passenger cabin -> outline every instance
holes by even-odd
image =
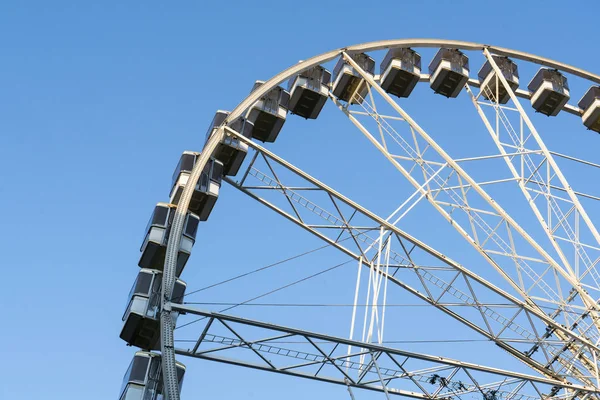
[[[333,75],[333,83],[332,92],[339,100],[347,102],[351,104],[361,104],[368,92],[368,86],[363,77],[348,64],[342,55],[334,68]],[[354,53],[349,56],[359,65],[359,67],[370,75],[374,75],[375,65],[375,61],[371,57],[364,53]]]
[[[510,98],[510,94],[497,75],[489,60],[486,61],[478,73],[479,82],[481,83],[480,89],[482,94],[485,99],[496,102],[500,104],[506,104]],[[509,86],[513,92],[518,88],[519,84],[518,66],[511,60],[507,57],[494,55],[492,57],[507,81]]]
[[[202,222],[207,220],[218,198],[220,188],[222,180],[224,166],[222,162],[211,157],[206,164],[195,187],[188,209],[199,217]],[[201,153],[185,151],[182,155],[172,177],[172,188],[170,194],[170,203],[177,205],[191,174],[192,169]]]
[[[289,109],[292,113],[307,119],[316,119],[321,111],[328,98],[329,86],[331,78],[331,73],[326,69],[320,66],[316,66],[295,76],[288,81],[288,90],[290,94]]]
[[[532,80],[528,85],[528,89],[532,92],[531,103],[533,107],[536,111],[549,116],[556,116],[567,102],[570,98],[568,82],[566,77],[557,70],[545,68],[540,68]]]
[[[124,376],[122,386],[120,391],[119,400],[164,400],[164,395],[162,373],[161,358],[161,354],[142,351],[135,352],[135,354]],[[176,368],[180,392],[186,368],[182,363],[176,362]]]
[[[250,109],[247,116],[247,120],[253,124],[252,131],[252,137],[263,142],[274,142],[279,134],[286,119],[290,95],[286,90],[278,86],[263,96]],[[251,92],[253,92],[263,85],[265,81],[256,81]]]
[[[160,314],[161,298],[162,272],[157,270],[141,269],[133,285],[128,298],[128,304],[122,319],[124,321],[120,337],[130,345],[134,346],[147,350],[160,350]],[[182,304],[186,286],[185,282],[177,279],[175,283],[172,295],[172,302]],[[178,313],[172,311],[171,315],[175,318],[177,318]]]
[[[153,212],[146,229],[146,234],[141,249],[141,256],[138,265],[142,268],[163,271],[165,259],[167,244],[171,227],[176,211],[176,206],[172,204],[162,203],[158,203]],[[199,217],[192,213],[188,212],[185,219],[183,234],[180,243],[176,268],[176,276],[179,277],[187,262],[194,244],[199,221]]]
[[[429,65],[430,83],[430,87],[437,93],[449,98],[456,98],[468,80],[469,74],[469,64],[468,57],[458,49],[440,48]]]
[[[585,94],[579,102],[578,105],[584,111],[582,117],[583,122],[585,126],[589,129],[600,133],[600,86],[592,86]]]
[[[245,158],[248,151],[248,144],[245,143],[234,137],[226,135],[222,141],[217,147],[213,155],[214,158],[223,164],[223,175],[232,176],[237,174]],[[253,124],[241,116],[234,121],[229,123],[228,127],[246,138],[251,139],[252,135]],[[218,110],[215,115],[208,130],[206,137],[206,142],[222,123],[223,123],[230,113],[227,111]]]
[[[416,85],[419,81],[421,72],[421,58],[419,54],[410,48],[396,48],[388,51],[380,66],[380,77],[381,87],[388,93],[400,97],[408,97]]]

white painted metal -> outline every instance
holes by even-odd
[[[551,397],[555,399],[570,399],[581,396],[600,394],[596,387],[570,383],[446,358],[385,347],[377,344],[369,344],[288,327],[195,309],[185,305],[171,304],[172,309],[203,317],[203,328],[199,341],[193,349],[177,348],[177,354],[316,380],[420,399],[444,399],[455,396],[462,398],[471,394],[481,395],[493,390],[503,398],[530,400]],[[235,359],[222,357],[219,353],[233,348],[244,349],[249,353],[271,355],[269,362],[255,364],[238,352]],[[305,346],[300,349],[280,348],[276,341],[284,337],[300,340],[309,345],[310,350]],[[308,373],[303,369],[316,365],[331,365],[327,373]],[[215,332],[219,324],[236,337],[224,337]],[[327,344],[335,344],[341,351],[326,354],[322,349]],[[254,333],[253,337],[269,335],[263,339],[245,339],[242,333],[250,330]],[[342,347],[365,348],[359,353],[345,354]],[[421,367],[417,370],[407,369],[411,359],[418,360]],[[284,363],[284,358],[310,361],[291,365]],[[373,359],[367,364],[356,360],[366,354]],[[345,370],[359,372],[358,379],[349,375]],[[403,386],[406,382],[418,391],[407,390]],[[436,383],[436,377],[444,376],[443,384]],[[555,394],[563,388],[564,395]],[[376,375],[371,381],[366,377]]]
[[[499,69],[488,50],[484,50],[485,54],[499,77],[500,82],[508,92],[522,122],[527,126],[528,131],[524,132],[523,123],[520,124],[520,132],[516,132],[507,115],[504,107],[492,102],[496,121],[496,130],[481,106],[482,101],[467,88],[475,106],[487,129],[499,150],[504,155],[514,148],[521,152],[520,157],[503,157],[511,172],[561,260],[573,277],[582,284],[587,274],[593,278],[586,286],[597,290],[598,284],[596,268],[597,261],[592,261],[588,254],[588,250],[593,249],[597,242],[598,234],[596,229],[579,200],[576,193],[572,190],[524,109],[502,74],[498,74]],[[564,318],[581,333],[596,340],[600,339],[596,328],[584,321],[585,316],[589,315],[594,325],[598,326],[598,317],[595,311],[580,314],[572,320]],[[593,246],[580,240],[579,216],[586,216],[582,219],[596,241]],[[536,168],[539,158],[535,163],[530,155],[533,151],[543,155],[543,162],[547,164],[547,174],[542,175]],[[598,376],[598,367],[595,354],[593,360],[589,360],[588,370]],[[576,254],[574,261],[567,258],[564,246],[575,247]],[[568,193],[569,198],[555,196],[553,189]],[[567,215],[574,215],[575,228],[570,224]],[[557,228],[561,228],[559,232],[567,235],[569,240],[561,240]],[[548,210],[548,217],[544,217],[541,207]],[[554,177],[559,181],[557,185],[552,185],[551,182]],[[559,311],[553,315],[554,319],[559,316]],[[508,142],[512,144],[510,148]]]
[[[251,176],[266,184],[258,191],[254,191],[255,186],[243,186],[228,179],[226,181],[270,208],[359,261],[366,256],[367,251],[378,244],[378,240],[369,237],[365,232],[372,230],[384,228],[407,239],[412,246],[412,259],[418,255],[417,248],[438,255],[440,261],[459,271],[467,281],[473,279],[499,294],[512,303],[527,307],[527,318],[522,321],[525,325],[530,324],[532,318],[542,318],[545,324],[560,326],[538,309],[513,298],[458,264],[402,231],[388,221],[378,217],[256,143],[248,141],[248,145],[273,161],[272,166],[277,164],[300,176],[315,187],[306,186],[306,196],[318,189],[326,191],[331,198],[350,206],[355,210],[351,215],[364,214],[378,224],[372,228],[354,227],[343,222],[349,220],[340,214],[339,218],[327,212],[324,207],[317,205],[285,185],[285,182],[272,180],[258,170],[254,164],[248,166],[249,172],[243,176]],[[458,285],[461,281],[456,279],[449,283],[436,276],[435,269],[430,269],[423,265],[418,265],[418,269],[411,269],[406,267],[414,264],[408,252],[403,256],[391,250],[389,259],[405,268],[395,269],[398,275],[392,276],[386,275],[387,279],[407,290],[412,294],[442,310],[481,334],[496,342],[500,346],[538,371],[541,366],[529,357],[522,359],[522,353],[506,345],[513,340],[504,339],[504,333],[511,331],[519,334],[525,339],[538,335],[533,325],[530,331],[514,323],[520,320],[517,316],[502,316],[503,311],[491,308],[477,302],[477,297],[489,298],[489,294],[481,293],[477,294],[474,285],[470,284],[463,288]],[[330,239],[322,231],[322,227],[306,224],[297,212],[303,212],[301,207],[295,208],[292,215],[277,207],[260,197],[260,192],[270,189],[278,192],[300,205],[320,216],[333,225],[350,232],[357,246],[355,250]],[[481,311],[484,320],[490,319],[504,324],[503,330],[494,332],[488,324],[478,326],[467,319],[461,318],[460,312],[456,312],[447,308],[441,298],[444,293],[454,296],[453,305],[457,305],[456,301],[463,302],[465,306],[474,306]],[[576,364],[582,367],[579,354],[565,357],[562,347],[555,349],[549,348],[544,335],[534,342],[541,345],[548,357],[544,362],[556,357],[563,367],[571,369]],[[424,288],[414,288],[400,280],[406,271],[417,272]],[[436,286],[445,289],[439,297],[431,294]],[[234,131],[227,130],[229,134],[237,135]],[[406,252],[406,245],[399,246]],[[366,263],[364,265],[372,268],[372,264]],[[580,378],[586,379],[583,375],[579,374]],[[365,243],[366,248],[359,243]]]
[[[578,287],[565,270],[537,243],[529,236],[525,230],[510,217],[508,213],[487,194],[474,179],[473,179],[398,105],[367,73],[363,74],[358,65],[349,58],[345,59],[362,74],[365,79],[402,117],[410,126],[411,130],[418,133],[431,148],[435,150],[447,165],[488,203],[494,214],[504,220],[536,250],[549,264],[575,287]],[[492,264],[510,284],[529,301],[529,297],[524,291],[513,279],[509,277],[482,246],[476,236],[471,237],[440,204],[435,201],[435,197],[429,193],[427,197],[434,206],[461,234],[471,244]],[[410,182],[416,189],[421,186],[414,178],[408,170],[401,165],[385,147],[377,141],[358,119],[346,112],[349,118],[359,129]],[[427,161],[420,156],[418,151],[410,147],[407,142],[403,142],[404,149],[409,157],[413,157],[417,163],[420,163],[425,173],[429,173],[422,165],[427,165]],[[423,193],[427,194],[426,188],[422,188]],[[464,198],[457,200],[467,202]],[[477,211],[473,209],[469,211]]]
[[[558,263],[507,213],[449,156],[441,148],[399,105],[366,73],[349,57],[346,57],[347,62],[357,70],[369,84],[375,90],[389,103],[410,126],[414,136],[416,131],[426,143],[428,148],[434,149],[448,165],[456,176],[482,197],[492,209],[488,211],[469,207],[465,190],[455,192],[453,201],[457,201],[456,206],[467,211],[473,236],[469,235],[456,219],[444,209],[444,205],[455,205],[437,201],[436,196],[440,191],[434,192],[429,188],[425,189],[392,155],[385,144],[381,144],[344,106],[338,103],[339,107],[359,129],[416,188],[421,188],[426,197],[443,216],[456,228],[458,232],[484,256],[490,263],[529,303],[534,304],[536,297],[531,296],[522,282],[517,282],[510,276],[500,260],[496,261],[499,256],[511,259],[520,270],[527,273],[533,282],[541,288],[549,297],[546,301],[550,300],[562,305],[568,304],[556,290],[551,288],[528,264],[526,258],[519,256],[511,237],[504,239],[498,234],[498,227],[505,222],[514,232],[522,237],[540,256],[540,260],[546,263],[561,275],[585,300],[587,307],[586,313],[597,309],[597,305],[585,290],[563,266]],[[408,143],[400,137],[401,145],[409,157],[423,170],[425,177],[432,172],[431,168],[419,153],[418,148],[412,149]],[[485,213],[501,219],[495,228],[485,222]],[[491,237],[499,247],[500,252],[482,247]],[[485,227],[486,239],[481,241],[477,235],[475,224]],[[377,111],[366,102],[361,105],[372,115],[377,115]],[[594,373],[595,367],[583,358],[585,365]],[[444,186],[446,182],[439,178],[440,190],[448,190]],[[373,117],[381,127],[381,117]]]
[[[175,359],[173,348],[173,331],[174,325],[170,315],[171,311],[170,301],[175,279],[175,271],[178,251],[183,230],[185,218],[193,190],[205,165],[217,146],[225,138],[225,131],[223,127],[227,123],[234,120],[243,114],[265,94],[282,82],[300,72],[338,57],[342,52],[367,51],[396,47],[449,47],[467,50],[480,50],[489,49],[494,53],[528,61],[560,70],[595,82],[600,84],[600,76],[588,72],[572,66],[530,54],[513,50],[468,42],[428,39],[413,39],[411,40],[392,40],[375,42],[357,45],[331,51],[297,64],[276,75],[242,101],[232,112],[224,123],[206,143],[203,152],[197,161],[189,179],[190,184],[185,187],[173,223],[172,229],[167,248],[162,289],[163,299],[161,317],[161,331],[162,341],[161,348],[163,355],[162,359],[165,384],[165,395],[168,400],[179,400]],[[474,182],[470,182],[471,188],[479,188]],[[459,166],[455,163],[451,166],[455,168]],[[553,267],[559,267],[551,262]],[[571,112],[578,113],[577,109]],[[513,227],[518,230],[518,225]],[[526,306],[531,307],[531,303]]]
[[[568,194],[568,199],[561,197],[559,202],[551,189],[551,178],[547,179],[535,170],[535,164],[529,154],[518,158],[504,158],[527,200],[559,256],[563,264],[579,283],[585,284],[584,279],[588,276],[586,287],[597,290],[600,285],[600,275],[596,270],[597,258],[593,261],[588,254],[588,250],[596,248],[600,243],[600,235],[581,203],[577,195],[571,187],[527,114],[501,73],[498,78],[508,91],[521,119],[527,127],[528,132],[521,131],[520,135],[514,131],[503,108],[495,104],[494,109],[502,124],[494,131],[485,114],[481,110],[478,101],[473,102],[480,111],[480,115],[487,121],[486,125],[499,150],[506,155],[507,147],[500,137],[500,127],[504,127],[506,134],[501,137],[509,136],[511,143],[521,151],[540,151],[543,156],[543,162],[547,163],[549,176],[554,177],[559,181],[557,185],[562,191]],[[567,218],[568,213],[572,213],[577,217],[582,219],[586,227],[596,243],[581,242],[579,230],[572,226]],[[569,260],[563,248],[568,245],[574,246],[576,250],[576,260]],[[530,183],[535,176],[536,186],[545,196],[532,196]],[[540,198],[553,218],[545,218],[536,200]],[[520,172],[519,165],[515,165],[515,160],[520,161],[526,165],[529,178]],[[556,226],[560,226],[564,234],[568,237],[568,242],[560,239]],[[486,48],[485,53],[494,68],[498,73],[498,67]],[[596,301],[592,298],[587,300],[595,305]],[[597,316],[593,312],[590,317],[597,320]],[[557,221],[553,227],[552,220]],[[595,306],[588,308],[596,310]],[[532,150],[532,146],[538,146]]]

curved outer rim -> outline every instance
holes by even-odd
[[[337,49],[315,56],[292,66],[274,76],[250,94],[235,107],[216,132],[209,138],[197,160],[182,194],[180,203],[177,208],[175,218],[180,222],[176,228],[171,232],[168,242],[164,270],[164,276],[175,276],[175,262],[168,262],[176,259],[183,228],[183,219],[187,213],[192,192],[196,186],[201,172],[218,145],[225,136],[224,126],[240,116],[265,94],[289,78],[312,67],[328,62],[339,56],[344,52],[363,52],[405,47],[430,48],[450,47],[465,50],[482,50],[487,49],[492,53],[534,63],[559,70],[591,81],[600,85],[600,76],[576,67],[553,60],[528,53],[510,49],[471,42],[439,39],[395,39],[389,40],[370,42]],[[169,368],[165,368],[166,364],[171,366],[175,364],[175,355],[172,342],[173,334],[165,336],[162,330],[165,325],[161,324],[161,349],[163,353],[163,376],[166,392],[176,394],[170,400],[179,400],[179,394],[178,387],[170,387],[177,384],[176,377],[169,377]],[[176,279],[164,280],[162,288],[163,302],[163,307],[169,307],[164,311],[170,312],[170,296]],[[161,313],[161,320],[165,314]]]
[[[570,74],[589,80],[600,85],[600,76],[579,68],[547,58],[524,52],[506,48],[472,42],[438,39],[398,39],[370,42],[337,49],[315,56],[290,67],[271,78],[248,96],[230,113],[224,124],[234,120],[265,94],[278,85],[291,77],[310,68],[327,62],[339,56],[343,52],[361,52],[374,51],[392,48],[412,47],[419,48],[432,48],[449,47],[464,50],[483,50],[487,48],[491,53],[511,57],[515,59],[531,62],[544,66],[557,69]]]

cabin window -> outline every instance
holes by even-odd
[[[177,368],[177,372],[179,385],[180,391],[181,389],[185,372],[185,369],[183,368]]]
[[[138,293],[142,294],[146,294],[150,293],[150,289],[152,281],[153,274],[144,272],[139,273],[134,286],[132,295]]]
[[[229,114],[229,112],[219,111],[218,111],[212,121],[207,132],[206,137],[207,142],[209,139],[216,127],[220,126],[222,124]]]
[[[221,163],[215,162],[213,159],[212,164],[213,164],[212,169],[212,176],[211,178],[212,180],[220,183],[222,178],[223,172],[223,166]]]
[[[175,185],[178,178],[181,172],[190,172],[193,168],[195,161],[196,156],[193,154],[182,154],[179,162],[173,174],[172,181],[172,185]]]
[[[145,383],[146,379],[147,369],[148,371],[148,365],[151,359],[147,357],[136,356],[133,360],[130,367],[129,376],[129,381],[134,382]]]
[[[173,302],[182,303],[185,292],[186,287],[182,282],[178,281],[176,281],[173,291],[172,296],[172,300]]]
[[[134,399],[133,394],[139,394],[144,388],[137,385],[131,385],[130,382],[136,382],[143,385],[145,382],[146,373],[148,365],[149,359],[146,357],[134,356],[124,376],[121,391],[121,399]],[[124,390],[127,390],[127,394],[123,397]]]
[[[208,183],[209,179],[208,176],[208,172],[203,172],[200,177],[199,187],[200,191],[206,191],[208,188]]]
[[[129,293],[127,300],[127,310],[131,302],[135,294],[140,294],[146,296],[150,295],[150,291],[152,282],[153,274],[146,273],[144,272],[140,272],[137,277]]]
[[[169,210],[168,207],[162,206],[156,206],[154,211],[148,223],[146,230],[146,235],[150,230],[152,226],[166,227],[167,218]]]
[[[133,384],[129,384],[128,386],[124,387],[123,391],[127,390],[125,391],[127,392],[121,394],[120,400],[137,400],[142,399],[143,391],[144,391],[144,387],[139,385]]]
[[[195,239],[199,222],[199,219],[196,218],[188,215],[188,216],[184,233],[185,235],[190,237],[193,239]]]

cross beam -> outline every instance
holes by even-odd
[[[203,328],[194,347],[176,347],[176,353],[185,356],[241,366],[267,371],[418,399],[435,399],[446,400],[453,397],[471,397],[485,400],[507,398],[518,400],[528,400],[554,398],[565,399],[582,398],[600,394],[596,388],[476,364],[346,339],[324,334],[207,311],[199,310],[185,305],[171,304],[172,310],[203,317]],[[372,358],[370,362],[360,363],[358,358],[365,353]],[[345,349],[348,345],[358,351],[347,355]],[[231,356],[221,356],[224,352]],[[226,337],[223,333],[235,336]]]
[[[567,375],[589,385],[594,385],[585,374],[577,372],[577,368],[583,368],[579,358],[598,350],[594,344],[562,326],[538,309],[496,287],[468,269],[400,229],[396,225],[364,208],[263,147],[228,129],[227,134],[247,143],[256,153],[239,182],[226,178],[228,183],[356,260],[374,258],[378,255],[367,254],[369,249],[374,249],[377,239],[368,236],[370,232],[384,229],[396,241],[389,258],[396,263],[390,273],[384,275],[389,281],[437,308],[484,336],[535,370],[555,379],[563,379]],[[296,178],[294,188],[286,185],[285,180],[277,180],[268,176],[257,163],[263,158],[274,169],[283,168],[288,170],[278,175],[289,177],[291,172],[306,183],[299,186]],[[318,205],[309,196],[320,193],[326,193],[335,211],[328,211],[321,201]],[[311,214],[316,215],[335,229],[322,229],[322,225],[315,225],[308,221]],[[496,307],[484,304],[491,296],[498,297],[509,307]],[[266,195],[269,191],[283,198],[279,205],[274,204],[275,199],[267,199]],[[481,316],[481,320],[474,320],[468,312],[468,307],[477,310]],[[256,185],[246,183],[252,178],[261,182],[260,190]],[[515,347],[518,340],[532,344],[521,348]],[[562,333],[562,340],[551,340],[557,331]],[[449,271],[454,274],[449,279],[439,274]],[[295,203],[296,207],[290,207],[288,199]],[[537,346],[535,351],[527,352],[533,345]],[[342,213],[341,206],[346,206],[346,214]],[[344,232],[349,236],[341,241]],[[373,267],[367,261],[364,266]],[[302,219],[298,213],[304,213]]]

